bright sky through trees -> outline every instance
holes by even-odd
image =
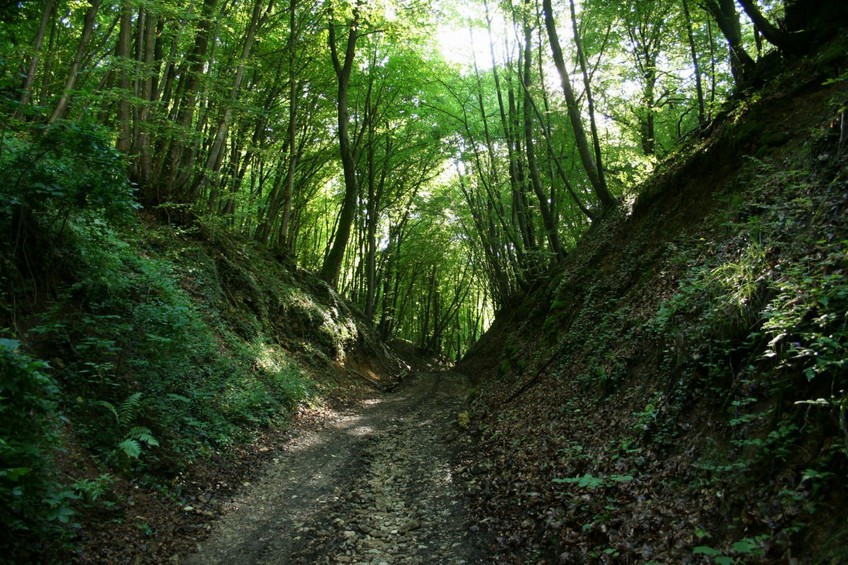
[[[701,8],[685,13],[679,0],[640,0],[622,4],[599,0],[462,0],[335,0],[318,3],[202,0],[189,17],[175,0],[147,0],[141,3],[51,0],[23,3],[5,13],[8,25],[0,30],[0,78],[18,90],[6,99],[22,139],[28,139],[32,125],[93,120],[127,161],[142,204],[152,210],[174,205],[283,253],[301,268],[319,272],[366,313],[386,338],[398,336],[447,355],[461,355],[485,326],[486,304],[498,308],[571,247],[587,226],[648,174],[654,164],[718,109],[733,84],[726,47],[708,12]],[[750,29],[744,26],[740,48],[758,49]],[[558,36],[562,72],[554,62],[551,34]],[[594,185],[608,180],[612,196],[600,198]]]
[[[475,62],[480,70],[489,70],[492,66],[492,57],[490,49],[490,39],[486,28],[485,9],[473,2],[454,3],[444,2],[440,11],[442,15],[437,26],[436,39],[439,51],[446,62],[470,70]],[[503,30],[507,29],[503,15],[499,10],[491,14],[492,20],[493,47],[498,63],[503,63],[505,59],[504,36]]]

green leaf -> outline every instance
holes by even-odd
[[[63,505],[55,509],[50,516],[50,518],[55,520],[60,523],[65,524],[69,523],[75,512],[67,506]]]
[[[136,392],[125,399],[122,403],[118,411],[120,424],[125,425],[129,424],[135,415],[140,405],[142,394],[141,392]]]
[[[754,552],[760,549],[758,544],[749,539],[743,539],[732,544],[732,548],[735,552],[743,554],[749,554]]]
[[[21,477],[29,473],[31,469],[27,467],[18,467],[0,471],[0,476],[4,476],[12,481],[17,481]]]
[[[128,435],[128,439],[133,439],[145,443],[150,446],[159,446],[159,442],[155,438],[149,428],[141,426],[137,426],[129,430]]]
[[[827,472],[820,472],[814,469],[807,469],[803,472],[801,482],[813,479],[826,479],[833,476],[833,473]]]
[[[598,487],[603,484],[603,479],[587,474],[580,478],[578,485],[581,487],[589,488],[593,489]]]
[[[116,423],[120,424],[120,418],[118,413],[113,404],[107,401],[99,400],[97,401],[93,401],[94,405],[103,407],[110,411],[110,413],[115,417]]]
[[[700,554],[710,556],[716,556],[721,555],[721,552],[718,550],[709,546],[698,546],[693,549],[692,553],[698,555],[696,554]]]
[[[126,439],[118,444],[118,448],[124,453],[128,456],[132,458],[138,458],[141,453],[141,447],[138,441],[134,439]]]
[[[603,485],[604,481],[602,478],[596,477],[588,473],[587,473],[580,477],[556,478],[552,480],[554,483],[563,484],[577,484],[579,487],[593,489]]]

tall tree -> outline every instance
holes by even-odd
[[[32,91],[38,69],[43,42],[46,31],[51,19],[55,18],[56,3],[55,0],[46,0],[42,12],[40,23],[34,41],[33,49],[28,68],[21,91],[22,91],[19,103],[20,107],[24,107],[31,101]]]
[[[170,140],[170,150],[166,159],[164,152],[160,153],[162,177],[159,181],[163,186],[157,196],[164,201],[178,201],[185,202],[190,198],[185,189],[191,179],[192,169],[197,153],[197,146],[195,120],[203,77],[203,71],[208,62],[208,55],[212,38],[212,30],[218,7],[218,0],[203,0],[198,26],[190,52],[184,61],[180,72],[179,97],[175,102],[176,112],[175,122],[176,130],[175,137]]]
[[[695,81],[698,107],[698,120],[701,127],[705,126],[706,120],[706,108],[704,91],[702,83],[702,78],[700,64],[693,29],[693,23],[691,13],[689,7],[688,0],[681,0],[683,11],[687,38]]]
[[[670,15],[671,3],[664,0],[638,0],[623,7],[622,18],[625,23],[631,46],[631,52],[636,70],[642,87],[642,104],[637,116],[640,123],[641,146],[645,155],[654,155],[657,148],[656,115],[659,103],[657,88],[660,72],[658,61],[664,47],[664,39],[667,34],[667,25]]]
[[[290,15],[289,24],[288,61],[289,83],[289,121],[287,131],[287,144],[290,149],[290,155],[286,177],[282,223],[279,229],[282,235],[283,247],[290,251],[291,243],[288,232],[291,221],[292,209],[292,202],[295,183],[295,178],[299,164],[300,152],[295,150],[297,142],[299,99],[298,86],[296,79],[296,49],[298,33],[297,9],[297,0],[290,0],[289,7]]]
[[[331,7],[329,17],[329,45],[333,67],[337,77],[338,134],[339,148],[343,169],[345,191],[343,202],[338,221],[338,227],[330,250],[325,259],[319,275],[331,285],[335,286],[338,281],[357,206],[359,191],[356,173],[357,149],[351,140],[349,129],[349,96],[350,82],[356,51],[356,45],[359,34],[361,1],[357,0],[353,8],[352,17],[346,24],[347,36],[343,58],[340,58],[336,37],[336,24]]]
[[[233,79],[230,93],[226,103],[204,165],[194,183],[190,198],[195,199],[200,186],[207,181],[210,174],[217,173],[221,168],[224,147],[234,115],[234,108],[238,100],[245,75],[247,61],[250,55],[262,17],[262,7],[266,0],[254,0],[248,26],[245,32],[241,50]],[[213,210],[216,200],[216,192],[213,186],[209,199],[209,208]],[[269,0],[267,8],[268,12],[273,7],[273,0]]]
[[[74,59],[71,65],[60,97],[48,121],[51,124],[63,117],[68,107],[85,57],[87,53],[96,23],[96,18],[103,0],[90,0],[88,9],[86,11],[83,23],[83,28]]]
[[[547,32],[555,65],[560,76],[561,83],[566,100],[568,116],[571,124],[581,162],[602,209],[609,209],[615,206],[616,200],[608,188],[603,173],[603,163],[595,158],[583,124],[580,107],[573,89],[561,47],[553,11],[550,0],[543,0],[544,18]]]
[[[743,44],[741,26],[735,4],[735,0],[705,0],[703,5],[716,22],[726,39],[728,47],[731,69],[737,87],[743,88],[747,86],[755,65],[754,61],[745,49]]]
[[[117,144],[118,149],[128,155],[132,148],[132,142],[130,96],[131,70],[130,57],[134,10],[128,1],[121,6],[120,28],[116,54],[120,66],[119,73],[119,85],[121,96],[118,104],[117,121],[119,130]]]
[[[536,141],[534,133],[534,117],[533,112],[534,104],[531,93],[533,85],[532,45],[533,29],[531,22],[533,4],[531,0],[525,0],[522,12],[523,44],[521,45],[522,63],[523,109],[524,143],[531,184],[534,192],[537,197],[545,231],[552,253],[558,258],[564,258],[564,253],[548,196],[543,188],[535,151]]]
[[[804,53],[809,46],[809,39],[811,35],[808,30],[799,30],[792,33],[783,30],[771,23],[768,18],[763,15],[758,6],[756,0],[738,0],[741,6],[763,36],[771,43],[787,53],[797,55]]]

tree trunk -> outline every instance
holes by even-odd
[[[745,50],[742,41],[741,28],[735,5],[735,0],[706,0],[704,6],[713,17],[725,37],[728,45],[731,69],[737,88],[746,88],[755,65],[754,61]]]
[[[231,89],[230,96],[225,108],[223,117],[218,125],[214,139],[201,174],[195,182],[188,199],[193,200],[197,197],[203,183],[208,182],[208,173],[217,173],[220,169],[222,161],[224,148],[229,132],[229,128],[232,122],[235,105],[238,99],[245,73],[246,64],[251,52],[257,30],[260,24],[260,20],[263,0],[254,0],[250,23],[247,28]],[[213,196],[210,201],[214,200]]]
[[[409,217],[410,208],[407,208],[401,221],[395,226],[389,228],[389,241],[384,253],[385,270],[383,276],[384,285],[381,318],[379,324],[379,332],[382,340],[387,341],[392,337],[395,323],[395,312],[397,305],[401,275],[397,265],[403,239],[405,227]]]
[[[485,190],[488,198],[496,212],[492,217],[496,219],[506,236],[513,245],[521,263],[524,256],[523,241],[515,232],[512,225],[508,222],[505,213],[504,206],[497,188],[501,185],[498,170],[495,164],[497,160],[483,98],[483,84],[475,59],[474,68],[477,85],[476,96],[482,122],[489,168],[483,166],[478,151],[474,150],[474,157],[479,179]],[[466,119],[463,124],[469,139],[474,140],[474,136]],[[487,177],[491,174],[491,182]],[[495,189],[491,188],[494,183]]]
[[[692,21],[687,0],[682,0],[684,19],[687,32],[687,36],[693,68],[695,76],[696,91],[698,103],[698,108],[699,124],[702,128],[706,122],[705,99],[700,68],[692,25]]]
[[[645,112],[645,116],[641,126],[641,143],[643,152],[646,156],[655,155],[656,151],[655,105],[656,105],[655,94],[655,90],[657,78],[656,73],[655,62],[651,61],[646,67],[643,73],[643,79],[645,82],[643,90],[643,101]]]
[[[597,173],[602,190],[610,199],[612,196],[608,190],[608,186],[606,182],[599,136],[596,123],[594,107],[594,100],[592,92],[588,70],[587,58],[583,49],[577,22],[574,0],[569,0],[570,6],[570,15],[574,37],[574,41],[582,76],[587,104],[587,109],[589,117],[591,138],[594,150]]]
[[[365,261],[365,306],[364,310],[365,318],[368,322],[372,321],[374,313],[374,303],[376,279],[376,250],[377,246],[376,239],[377,217],[375,155],[373,125],[369,125],[369,131],[367,165],[368,184],[366,208]]]
[[[532,109],[534,105],[530,91],[532,83],[532,29],[528,21],[530,4],[531,0],[525,0],[524,21],[523,75],[522,79],[524,96],[523,113],[525,144],[525,149],[532,187],[537,197],[547,237],[551,250],[559,260],[564,256],[557,229],[547,196],[542,187],[535,152],[535,141],[533,131],[533,116]]]
[[[297,143],[298,86],[295,70],[296,55],[295,48],[297,44],[297,25],[296,12],[297,0],[289,0],[290,18],[289,25],[290,31],[288,44],[289,54],[289,122],[287,130],[288,143],[293,149],[290,155],[288,173],[285,189],[283,215],[281,227],[282,239],[282,246],[287,252],[292,250],[291,243],[288,236],[288,232],[291,220],[293,192],[298,163],[299,151],[293,150]]]
[[[470,282],[468,279],[469,264],[466,263],[461,274],[458,276],[452,299],[445,310],[442,313],[442,302],[437,290],[434,312],[434,316],[433,331],[426,345],[425,349],[437,353],[441,352],[441,343],[446,329],[452,323],[459,312],[461,306],[471,287]]]
[[[130,54],[132,34],[132,24],[134,12],[130,2],[125,1],[121,8],[119,35],[116,53],[116,58],[119,65],[119,88],[121,93],[117,113],[118,131],[117,148],[125,154],[129,154],[132,146],[130,94]]]
[[[145,71],[138,87],[139,97],[149,104],[144,104],[136,110],[132,152],[137,156],[136,160],[133,165],[134,169],[133,175],[144,190],[148,190],[152,180],[152,159],[151,134],[148,130],[152,104],[155,100],[157,87],[153,74],[156,58],[156,34],[158,19],[152,12],[142,8],[139,18],[144,22],[139,24],[139,31],[137,43],[137,55],[141,68]]]
[[[85,15],[82,34],[74,60],[68,74],[63,90],[62,94],[49,119],[47,124],[51,124],[63,117],[70,102],[71,95],[76,83],[82,62],[85,57],[94,29],[97,14],[99,10],[102,0],[90,0],[88,9]]]
[[[511,88],[508,92],[509,109],[508,144],[510,148],[511,176],[511,184],[513,199],[513,215],[522,236],[525,251],[535,251],[537,246],[533,219],[529,210],[529,205],[526,193],[528,189],[524,163],[521,157],[523,151],[521,146],[520,131],[517,106],[514,93]],[[524,264],[524,268],[533,268],[533,264]]]
[[[335,23],[331,15],[329,27],[329,43],[332,60],[338,81],[337,99],[338,111],[338,129],[339,147],[343,168],[345,192],[337,230],[332,246],[321,268],[320,277],[334,288],[338,282],[344,256],[356,210],[358,195],[358,186],[356,176],[356,158],[349,134],[349,116],[348,101],[350,80],[359,30],[360,5],[358,2],[354,8],[353,18],[348,27],[348,34],[343,63],[339,58],[336,42]]]
[[[523,165],[519,158],[521,151],[520,142],[515,125],[515,118],[516,112],[514,94],[510,88],[508,92],[509,116],[504,102],[500,76],[498,70],[499,66],[494,49],[494,41],[488,2],[484,4],[493,76],[502,126],[505,134],[509,161],[509,178],[512,200],[512,212],[513,220],[521,236],[522,245],[517,248],[524,264],[524,251],[536,248],[535,238],[527,211]],[[494,153],[490,144],[490,159],[495,162]],[[481,112],[482,110],[482,96],[481,98]]]
[[[32,89],[37,72],[40,58],[40,53],[48,25],[54,17],[54,10],[55,4],[54,0],[46,0],[39,26],[33,44],[33,53],[28,68],[22,89],[21,97],[19,101],[21,107],[26,106],[31,100]]]
[[[759,9],[755,0],[739,0],[739,2],[748,16],[757,27],[762,35],[768,41],[787,53],[794,55],[802,55],[807,49],[810,43],[805,39],[810,35],[804,32],[790,33],[785,32],[774,25],[765,17]]]
[[[367,232],[365,317],[368,321],[372,321],[375,313],[375,300],[377,288],[376,272],[377,240],[376,236],[379,219],[380,204],[385,189],[386,177],[388,170],[388,159],[392,149],[392,136],[386,136],[386,159],[381,169],[379,180],[376,175],[375,154],[374,124],[369,123],[368,164],[368,198],[366,210]]]
[[[556,192],[553,188],[554,171],[558,175],[572,200],[578,208],[590,221],[594,221],[595,217],[591,210],[586,206],[576,192],[563,168],[562,160],[554,150],[554,145],[549,116],[551,112],[544,84],[544,67],[542,59],[544,30],[541,21],[541,11],[537,10],[536,16],[538,32],[537,46],[539,73],[543,96],[545,114],[542,113],[533,100],[532,95],[527,98],[531,105],[534,112],[542,127],[542,131],[545,137],[548,156],[551,163],[551,177],[552,181],[551,200],[551,213],[554,225],[559,226],[559,215],[557,209],[557,204],[559,200],[555,198]]]
[[[589,179],[589,180],[603,211],[615,207],[616,201],[608,189],[601,173],[602,164],[595,162],[583,124],[579,106],[570,81],[559,40],[550,0],[542,0],[545,13],[545,23],[555,64],[561,79],[561,83],[566,99],[569,117],[575,137],[575,141],[581,161]]]
[[[169,200],[178,197],[181,201],[186,199],[182,192],[189,175],[189,170],[194,160],[195,152],[190,133],[194,130],[193,125],[204,66],[208,59],[207,53],[209,49],[213,20],[218,0],[204,0],[193,47],[186,61],[179,87],[179,94],[176,102],[179,106],[175,120],[179,138],[173,141],[167,162],[168,176],[164,199]]]

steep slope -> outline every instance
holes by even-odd
[[[480,383],[473,410],[481,457],[468,454],[460,463],[461,472],[495,541],[491,551],[503,562],[729,562],[741,560],[828,562],[845,555],[848,538],[846,523],[846,390],[848,206],[845,103],[848,99],[843,42],[793,66],[717,121],[702,139],[675,157],[642,188],[634,205],[598,223],[549,279],[506,310],[457,368]]]
[[[5,328],[0,341],[0,512],[4,525],[0,548],[5,557],[21,561],[49,560],[75,553],[75,561],[126,561],[143,553],[146,559],[165,560],[178,551],[169,542],[181,529],[183,538],[212,517],[210,498],[222,499],[238,487],[279,439],[295,415],[319,415],[326,406],[342,404],[392,385],[406,367],[376,336],[367,323],[322,281],[289,265],[265,249],[201,222],[191,228],[167,226],[148,218],[113,221],[93,203],[58,208],[62,221],[29,205],[1,219],[23,236],[3,246],[1,328]],[[47,155],[64,169],[70,167],[61,155]],[[193,499],[205,493],[202,505]]]

